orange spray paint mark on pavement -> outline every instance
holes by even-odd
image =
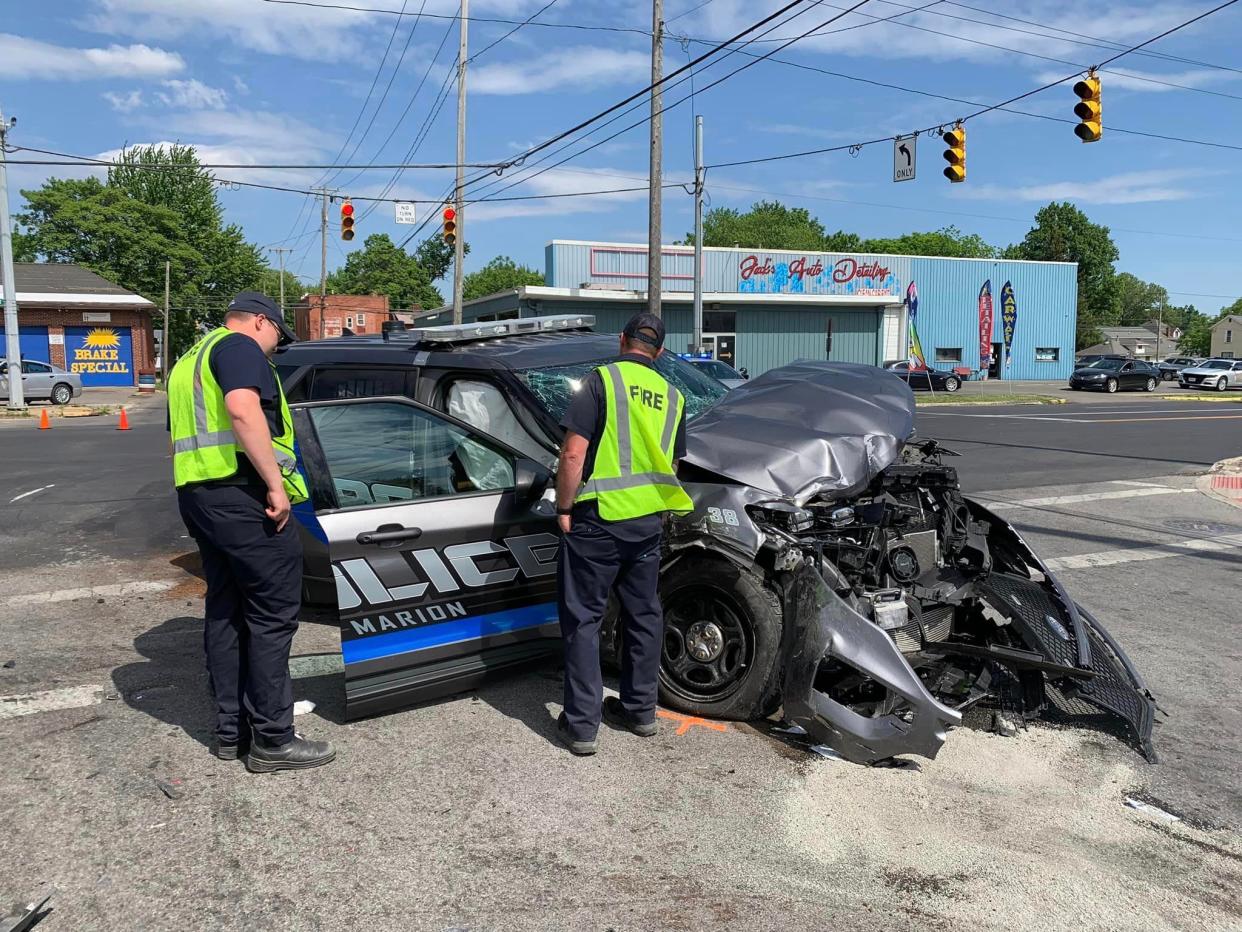
[[[727,732],[727,727],[724,723],[711,721],[695,716],[688,716],[658,708],[656,712],[657,717],[667,719],[678,723],[675,734],[679,736],[684,734],[693,726],[699,726],[720,732]]]

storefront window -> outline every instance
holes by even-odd
[[[1035,351],[1035,360],[1041,362],[1055,362],[1059,361],[1059,347],[1038,347]]]
[[[935,363],[960,363],[962,358],[962,348],[958,347],[937,347],[935,351]]]

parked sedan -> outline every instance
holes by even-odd
[[[906,382],[912,390],[927,389],[951,393],[958,391],[961,385],[961,378],[952,372],[930,368],[924,369],[911,368],[907,360],[885,362],[884,369]]]
[[[72,373],[45,362],[22,359],[22,384],[24,400],[49,400],[56,405],[65,405],[82,393],[81,375]],[[9,379],[7,362],[0,360],[0,399],[9,399]]]
[[[730,389],[741,387],[749,377],[745,369],[739,371],[720,360],[688,356],[684,358],[697,369],[712,377]]]
[[[1187,356],[1170,356],[1155,364],[1160,371],[1162,380],[1176,380],[1181,370],[1196,366],[1203,360]]]
[[[1182,370],[1179,374],[1179,385],[1183,388],[1210,388],[1220,392],[1242,386],[1242,361],[1224,358],[1206,359],[1196,366]]]
[[[1069,385],[1072,390],[1099,390],[1112,393],[1122,390],[1143,390],[1154,393],[1161,377],[1157,368],[1143,361],[1106,357],[1097,360],[1089,365],[1075,370],[1070,376]]]

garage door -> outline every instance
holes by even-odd
[[[65,327],[65,347],[67,368],[73,372],[80,373],[84,386],[126,386],[135,384],[133,365],[131,330],[127,327],[100,326],[96,327]]]
[[[19,325],[19,335],[22,358],[50,362],[50,354],[48,338],[48,328],[44,326],[37,326]],[[0,324],[0,335],[4,334],[3,324]],[[1,356],[4,350],[0,350]]]

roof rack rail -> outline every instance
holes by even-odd
[[[478,322],[458,325],[443,325],[408,329],[384,328],[383,335],[384,342],[411,343],[454,343],[493,339],[517,335],[593,328],[596,318],[591,315],[557,315],[550,316],[521,318],[503,321]]]

